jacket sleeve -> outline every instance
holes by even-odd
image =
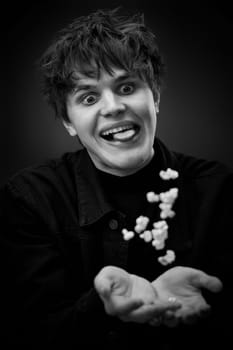
[[[223,285],[221,292],[217,293],[209,292],[203,289],[203,295],[207,301],[212,307],[209,317],[200,321],[200,326],[204,332],[205,338],[209,333],[209,339],[219,339],[227,345],[227,339],[232,340],[232,324],[231,317],[233,310],[231,299],[233,292],[232,276],[233,272],[233,256],[232,252],[233,246],[233,219],[232,212],[233,206],[232,202],[233,186],[233,174],[224,173],[214,177],[211,183],[211,178],[207,178],[199,189],[209,195],[204,197],[201,213],[199,220],[201,224],[200,229],[197,234],[196,247],[199,265],[197,267],[209,274],[217,277],[222,281]],[[204,225],[202,230],[201,225]]]
[[[3,325],[1,339],[10,344],[33,344],[34,348],[40,344],[76,344],[85,343],[91,337],[96,341],[101,335],[104,323],[108,324],[108,318],[104,311],[103,305],[94,288],[87,290],[81,288],[77,295],[71,297],[66,291],[65,272],[65,264],[64,259],[54,236],[43,223],[33,208],[28,204],[26,199],[21,196],[8,185],[1,189],[0,198],[1,217],[0,222],[1,227],[0,231],[1,279],[1,317]]]

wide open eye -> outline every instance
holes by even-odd
[[[120,89],[120,93],[126,95],[133,93],[135,89],[135,87],[133,83],[129,83],[121,85]]]
[[[96,103],[97,99],[97,96],[94,94],[88,94],[87,96],[86,94],[82,100],[82,103],[86,105],[91,105],[95,103]]]

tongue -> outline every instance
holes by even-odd
[[[113,139],[116,140],[122,141],[127,140],[133,137],[135,133],[135,130],[131,129],[129,130],[123,131],[115,134],[113,135]]]

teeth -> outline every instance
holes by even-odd
[[[102,135],[104,136],[106,136],[116,133],[120,132],[131,129],[134,127],[131,125],[124,125],[126,126],[122,126],[111,129],[103,132]]]

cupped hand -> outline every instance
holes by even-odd
[[[103,302],[107,314],[118,317],[125,322],[132,322],[143,323],[148,322],[153,318],[162,315],[167,311],[171,310],[172,311],[180,307],[179,303],[174,303],[172,304],[166,300],[161,302],[158,298],[156,290],[149,281],[141,277],[127,273],[125,270],[114,266],[108,266],[103,268],[95,278],[94,283],[95,288]]]
[[[202,289],[206,289],[214,293],[221,291],[222,287],[222,283],[217,277],[209,275],[200,270],[187,267],[178,266],[170,269],[161,275],[154,281],[152,283],[157,293],[158,297],[161,301],[166,300],[174,301],[175,300],[181,303],[182,307],[175,311],[174,312],[168,311],[163,318],[163,323],[168,326],[175,326],[180,322],[187,323],[185,324],[194,323],[198,318],[206,316],[210,309],[210,305],[207,303],[202,294]]]

